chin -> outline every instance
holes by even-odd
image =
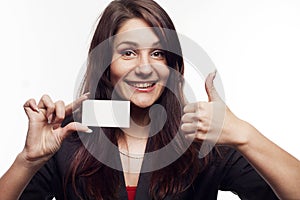
[[[146,100],[137,99],[139,100],[135,99],[133,99],[132,98],[131,103],[140,108],[146,108],[152,106],[154,103],[154,101],[147,99],[149,100],[144,99]]]
[[[147,108],[153,105],[153,103],[146,103],[132,102],[131,100],[131,103],[140,108]]]

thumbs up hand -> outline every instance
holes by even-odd
[[[208,140],[214,144],[229,145],[235,147],[245,142],[247,138],[243,133],[244,127],[248,123],[246,123],[235,116],[225,104],[219,95],[216,89],[215,89],[213,81],[216,75],[216,71],[209,74],[206,79],[205,83],[205,87],[208,97],[208,102],[202,102],[190,103],[185,106],[183,112],[181,130],[186,134],[186,138],[189,139],[201,141]]]

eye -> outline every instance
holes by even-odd
[[[125,49],[127,50],[123,50],[118,53],[120,53],[122,57],[127,58],[132,58],[136,56],[136,52],[135,51],[130,49]]]
[[[151,53],[151,57],[158,59],[164,59],[165,57],[165,52],[162,50],[156,50]]]

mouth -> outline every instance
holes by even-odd
[[[157,81],[145,82],[138,82],[130,81],[126,81],[127,84],[132,87],[136,90],[142,92],[150,92],[155,88]]]

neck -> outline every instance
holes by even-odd
[[[131,111],[131,118],[134,123],[140,126],[144,126],[148,125],[150,121],[149,112],[149,108],[142,108],[135,106],[137,105],[131,104],[130,113]]]
[[[122,149],[126,149],[130,152],[134,152],[143,153],[148,139],[150,128],[150,118],[148,114],[149,112],[149,108],[140,108],[132,104],[131,109],[131,114],[130,127],[128,128],[121,128],[121,129],[124,134],[124,138],[120,140],[119,141],[119,147]]]

